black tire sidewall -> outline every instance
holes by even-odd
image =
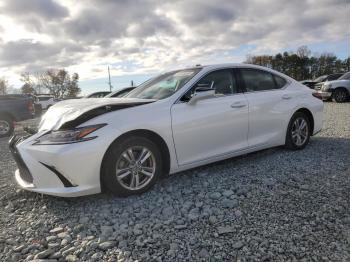
[[[342,103],[346,101],[347,99],[347,95],[348,95],[346,91],[342,89],[336,89],[335,91],[334,89],[333,96],[334,101],[338,103]],[[337,97],[337,93],[338,93],[340,92],[344,92],[345,94],[345,99],[343,100],[338,100]]]
[[[6,116],[0,116],[0,120],[5,121],[9,124],[10,128],[9,132],[5,134],[0,134],[0,137],[7,137],[11,135],[12,135],[12,134],[14,130],[14,126],[13,121],[10,117]]]
[[[296,112],[292,117],[289,123],[287,132],[286,137],[286,142],[285,144],[287,148],[294,150],[299,150],[305,148],[309,141],[311,134],[310,121],[307,115],[301,112]],[[294,121],[298,118],[302,118],[307,122],[308,128],[308,135],[307,139],[303,145],[299,146],[294,143],[292,137],[292,128]]]
[[[157,145],[152,141],[146,138],[140,137],[129,137],[122,141],[117,141],[113,142],[106,153],[105,157],[102,164],[102,177],[101,181],[103,184],[103,188],[118,196],[126,196],[144,193],[150,189],[156,182],[160,177],[162,173],[162,159],[160,151]],[[132,146],[143,146],[149,149],[153,154],[155,158],[156,164],[156,170],[154,175],[152,179],[144,188],[137,190],[129,190],[125,188],[120,184],[116,178],[115,173],[117,161],[119,157],[125,150]]]

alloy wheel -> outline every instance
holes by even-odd
[[[141,146],[134,146],[128,148],[122,153],[117,161],[116,168],[116,177],[120,184],[120,185],[129,190],[138,190],[145,187],[152,179],[155,174],[156,168],[156,163],[155,158],[153,154],[148,148]]]
[[[342,90],[337,90],[334,95],[336,97],[334,97],[337,102],[344,102],[346,100],[347,96],[346,92]]]
[[[292,130],[291,135],[292,133],[292,139],[294,144],[299,147],[301,146],[307,141],[308,137],[309,130],[307,122],[304,118],[300,117],[299,117],[295,119],[292,126]]]
[[[8,122],[4,120],[0,120],[0,135],[5,135],[9,133],[11,128],[9,123]]]

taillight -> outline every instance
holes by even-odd
[[[32,113],[34,113],[35,112],[34,105],[32,101],[28,101],[28,110]]]
[[[312,95],[317,98],[321,100],[322,100],[322,97],[320,93],[314,92],[313,91]]]

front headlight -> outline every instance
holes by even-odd
[[[98,136],[92,136],[86,137],[90,134],[106,125],[107,124],[97,124],[99,125],[94,125],[82,127],[66,130],[61,130],[51,131],[38,138],[34,144],[37,145],[53,145],[66,144],[86,141],[91,140],[97,137]]]

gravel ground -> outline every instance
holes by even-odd
[[[52,259],[46,261],[133,261],[196,261],[200,260],[221,261],[260,261],[265,260],[282,261],[350,261],[350,104],[325,103],[326,122],[323,131],[311,139],[309,146],[301,151],[290,151],[280,148],[266,150],[177,174],[162,180],[149,192],[139,196],[119,198],[106,194],[69,199],[45,196],[20,190],[15,184],[13,176],[15,165],[7,148],[7,139],[0,140],[0,261],[13,261],[41,259]]]

